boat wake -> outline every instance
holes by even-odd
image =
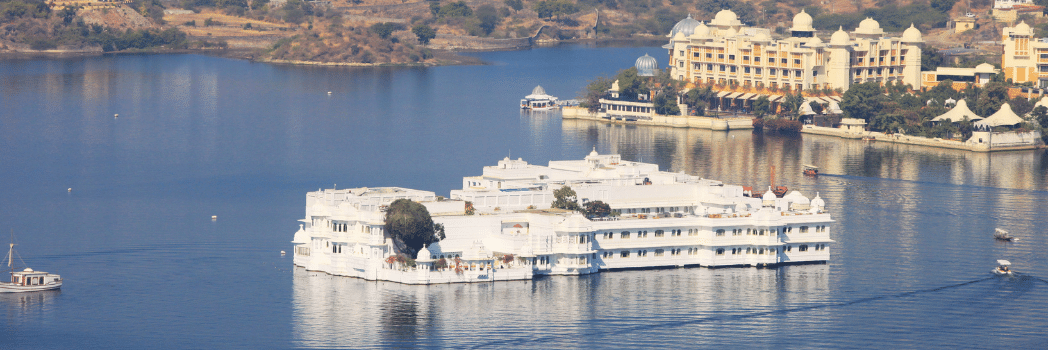
[[[553,343],[558,340],[566,338],[575,338],[581,335],[596,335],[614,333],[618,334],[649,330],[654,327],[659,328],[678,327],[705,323],[733,321],[752,318],[805,312],[824,309],[844,307],[887,299],[906,298],[922,294],[939,292],[985,282],[1002,276],[993,276],[984,278],[950,285],[857,299],[848,301],[757,312],[693,318],[674,318],[667,322],[647,323],[614,329],[601,328],[570,335],[556,335],[536,337],[532,336],[498,340],[474,345],[470,348],[485,348],[515,346],[526,343]],[[1033,278],[1048,283],[1046,280],[1030,276],[1022,276],[1021,278]]]

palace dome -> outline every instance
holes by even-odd
[[[918,43],[923,42],[922,36],[920,31],[911,23],[911,27],[910,27],[904,31],[901,40],[902,42],[913,43]]]
[[[694,28],[693,32],[690,36],[691,39],[702,39],[708,37],[710,33],[710,30],[708,26],[700,22],[699,25]]]
[[[793,26],[789,29],[792,31],[796,31],[807,32],[816,30],[812,27],[813,18],[803,10],[793,18]]]
[[[884,32],[877,21],[869,17],[861,21],[858,28],[856,29],[855,33],[859,34],[870,35],[883,35]]]
[[[738,33],[734,28],[728,28],[724,33],[724,37],[727,38],[735,37]]]
[[[646,54],[645,55],[637,59],[635,63],[635,68],[636,66],[638,76],[645,76],[650,77],[655,76],[655,72],[658,68],[658,65],[656,59]]]
[[[995,69],[994,66],[988,63],[984,63],[977,65],[975,68],[975,72],[978,73],[987,73],[991,74],[995,73]]]
[[[688,17],[680,21],[674,25],[670,32],[668,36],[673,37],[678,33],[682,33],[686,36],[693,34],[695,28],[701,24],[700,22],[692,18],[689,13]]]
[[[819,38],[815,36],[814,36],[804,45],[806,45],[810,47],[819,47],[823,45],[823,41]]]
[[[539,85],[537,85],[533,90],[531,94],[534,95],[546,95],[546,93],[543,88]]]
[[[1019,35],[1032,35],[1031,27],[1023,21],[1022,20],[1019,24],[1014,27],[1013,33]]]
[[[710,23],[717,26],[740,26],[743,24],[739,20],[737,14],[730,10],[721,10],[716,14],[714,18]]]
[[[845,46],[849,45],[850,39],[849,35],[844,31],[842,27],[832,35],[830,41],[830,45],[839,46]]]
[[[771,40],[769,36],[762,32],[756,34],[751,41],[755,42],[759,42],[763,43],[764,42],[768,42]]]

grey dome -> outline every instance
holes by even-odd
[[[658,65],[656,59],[646,54],[645,55],[637,59],[635,63],[635,68],[636,66],[638,76],[644,76],[651,77],[655,76],[655,72],[658,68]]]
[[[671,37],[675,36],[678,33],[682,33],[686,36],[689,36],[693,34],[696,27],[700,25],[700,22],[692,18],[689,13],[688,17],[682,20],[675,24],[668,36]]]

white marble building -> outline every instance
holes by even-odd
[[[497,165],[484,167],[482,175],[463,178],[463,189],[451,191],[450,199],[440,201],[432,192],[395,188],[323,190],[307,194],[306,218],[293,239],[295,264],[310,270],[339,275],[416,284],[530,279],[537,275],[581,275],[605,270],[689,266],[768,266],[797,263],[820,263],[828,261],[831,219],[820,196],[810,199],[795,191],[779,199],[769,192],[761,198],[744,197],[743,188],[685,174],[660,171],[657,165],[623,160],[619,155],[601,155],[593,152],[582,160],[553,161],[547,166],[533,165],[521,160],[502,159]],[[447,238],[420,251],[414,267],[392,261],[392,244],[382,230],[384,206],[401,197],[425,204],[436,222],[445,225]],[[579,213],[550,208],[555,190],[565,185],[574,189],[580,203],[599,200],[609,204],[614,213],[610,217],[589,219]]]

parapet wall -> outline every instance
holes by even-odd
[[[531,37],[523,38],[499,39],[468,36],[458,36],[443,34],[438,34],[435,38],[431,39],[427,47],[436,49],[453,50],[515,50],[529,48],[532,44]]]
[[[563,107],[561,116],[565,119],[578,119],[599,121],[623,124],[678,127],[687,128],[693,128],[717,130],[736,130],[753,129],[753,124],[752,119],[745,117],[721,118],[698,116],[656,115],[650,119],[626,120],[607,117],[601,113],[593,113],[582,107]]]

